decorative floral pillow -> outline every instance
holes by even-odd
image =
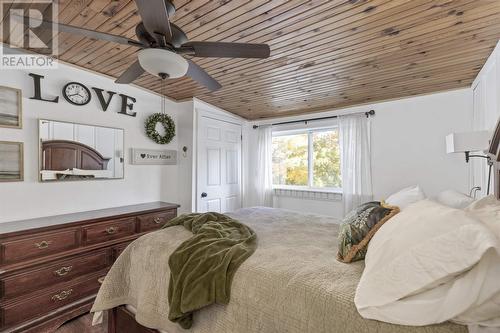
[[[383,224],[400,211],[398,207],[385,205],[384,203],[374,201],[363,204],[352,211],[345,217],[341,225],[338,237],[339,239],[338,246],[339,246],[337,258],[339,261],[347,263],[364,259],[366,254],[368,243],[375,233]]]

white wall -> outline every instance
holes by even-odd
[[[195,149],[193,141],[194,139],[194,102],[188,102],[183,104],[183,107],[178,114],[177,119],[177,125],[179,129],[177,137],[179,142],[178,155],[178,160],[179,172],[177,180],[178,182],[177,192],[179,197],[178,202],[182,202],[182,209],[178,210],[181,212],[189,212],[193,211],[192,207],[193,201],[192,195],[193,181],[193,156]],[[188,150],[184,153],[182,149],[185,146]]]
[[[448,92],[440,93],[373,105],[377,113],[373,120],[372,135],[373,184],[375,198],[384,198],[402,187],[417,184],[421,185],[428,196],[433,196],[446,189],[454,189],[468,194],[468,184],[467,179],[468,169],[463,156],[459,154],[446,155],[445,142],[445,136],[452,132],[467,131],[470,127],[472,107],[471,89],[464,89]]]
[[[177,121],[192,109],[192,102],[180,103],[167,101],[167,112],[177,122],[177,135],[169,145],[158,145],[145,136],[144,121],[147,116],[160,110],[160,100],[159,96],[129,85],[116,85],[111,79],[61,64],[58,69],[46,70],[36,70],[32,72],[45,76],[42,85],[43,96],[61,96],[58,104],[28,99],[33,95],[33,81],[26,70],[5,70],[0,72],[0,85],[23,89],[23,130],[0,128],[0,140],[24,142],[25,182],[0,183],[0,222],[66,213],[161,200],[182,204],[182,211],[190,210],[190,203],[179,191],[181,180],[187,178],[187,172],[178,166],[190,162],[179,155],[179,165],[169,166],[139,166],[130,164],[130,148],[169,149],[177,149],[190,142],[185,136],[186,131],[192,130],[189,123]],[[39,118],[121,128],[125,129],[125,178],[121,180],[112,180],[42,183],[38,183],[38,122]],[[137,117],[130,117],[118,113],[120,102],[116,95],[107,112],[102,111],[94,93],[90,103],[82,107],[74,106],[66,102],[61,95],[61,88],[70,81],[78,81],[89,87],[93,86],[132,96],[137,99],[133,110],[137,112]]]
[[[472,92],[469,88],[458,90],[396,100],[310,115],[308,118],[356,112],[365,112],[374,108],[376,114],[372,119],[372,171],[374,195],[375,199],[382,199],[401,188],[415,184],[420,184],[429,197],[447,189],[454,189],[468,193],[468,169],[462,155],[447,155],[445,151],[445,136],[452,132],[469,130],[472,118]],[[307,200],[285,197],[274,198],[276,207],[337,216],[342,216],[342,206],[340,201],[327,201]],[[305,117],[280,118],[279,121],[301,119]],[[277,119],[258,122],[262,123],[277,122]]]
[[[324,215],[332,216],[336,218],[343,218],[343,208],[342,201],[336,200],[329,201],[325,200],[324,201],[320,200],[298,198],[283,196],[275,196],[273,199],[274,205],[272,205],[276,208],[280,208],[298,211],[301,212],[306,212]]]

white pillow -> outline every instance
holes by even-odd
[[[473,198],[467,195],[457,191],[453,190],[446,190],[439,193],[436,198],[436,201],[444,205],[452,208],[461,209],[465,208],[474,202]]]
[[[393,194],[386,199],[385,202],[390,205],[399,207],[402,210],[408,206],[414,203],[425,199],[426,197],[424,193],[418,185],[405,188]]]
[[[355,304],[362,317],[396,324],[417,326],[433,324],[451,320],[466,324],[474,324],[500,320],[500,251],[500,243],[491,231],[465,211],[448,207],[431,200],[423,200],[408,207],[384,224],[376,233],[369,244],[365,262],[365,267],[355,295]]]

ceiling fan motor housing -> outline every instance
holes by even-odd
[[[164,78],[165,74],[170,78],[178,78],[183,76],[187,73],[189,65],[186,59],[179,55],[169,50],[153,48],[140,50],[138,53],[138,59],[141,67],[149,73],[160,78]]]

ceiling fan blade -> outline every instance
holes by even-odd
[[[136,26],[136,30],[135,28],[137,38],[144,44],[142,45],[146,45],[149,47],[154,47],[156,43],[156,39],[152,37],[145,27],[142,21]]]
[[[175,13],[175,8],[169,0],[134,0],[137,6],[144,25],[151,35],[157,40],[160,45],[164,46],[165,42],[169,41],[172,36],[172,31],[170,26],[169,17]]]
[[[140,47],[143,47],[142,43],[125,37],[114,35],[96,31],[63,24],[53,22],[30,17],[16,16],[16,19],[18,19],[22,22],[28,22],[29,19],[32,24],[37,24],[40,28],[45,29],[51,29],[54,23],[57,27],[58,31],[82,36],[84,37],[122,44]]]
[[[257,44],[235,43],[213,42],[189,42],[184,44],[178,49],[179,53],[191,55],[197,57],[207,57],[230,58],[268,58],[270,55],[270,47],[266,44]]]
[[[203,69],[196,64],[192,60],[186,59],[188,61],[189,65],[186,75],[201,84],[207,88],[211,91],[219,90],[222,86]]]
[[[176,25],[172,23],[171,22],[172,37],[170,43],[176,48],[177,48],[184,44],[188,42],[188,39],[185,33]]]
[[[118,78],[115,81],[115,83],[123,84],[127,84],[131,83],[142,75],[145,71],[141,66],[139,62],[140,61],[136,61]]]

